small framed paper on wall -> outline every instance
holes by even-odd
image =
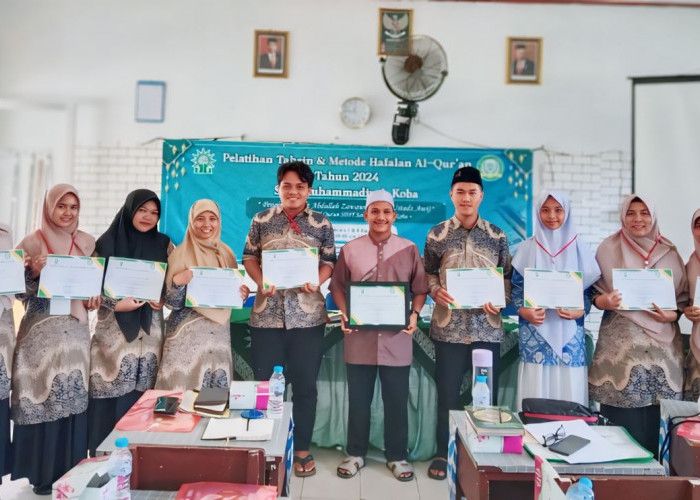
[[[145,80],[141,81],[137,81],[136,89],[135,110],[135,122],[145,122],[160,123],[164,121],[166,83],[162,81],[150,81]]]

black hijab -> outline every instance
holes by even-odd
[[[140,231],[133,226],[133,218],[139,208],[148,201],[154,201],[158,208],[159,214],[161,208],[160,201],[153,191],[145,189],[139,189],[129,193],[122,208],[119,210],[109,228],[96,242],[96,252],[100,257],[104,257],[108,260],[110,256],[147,260],[162,262],[167,262],[170,240],[168,236],[157,231],[157,226],[145,233]],[[149,335],[152,317],[152,309],[148,303],[138,309],[127,312],[115,312],[115,317],[120,328],[128,342],[135,340],[138,334],[141,327]]]

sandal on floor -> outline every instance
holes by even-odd
[[[357,456],[348,456],[343,460],[337,468],[337,473],[338,477],[345,478],[351,478],[355,476],[360,469],[364,467],[365,461],[363,457]]]
[[[307,477],[316,474],[316,469],[315,465],[310,469],[306,470],[306,465],[310,462],[314,460],[314,456],[310,454],[303,458],[294,455],[293,463],[297,463],[301,465],[302,471],[294,467],[294,473],[296,477]]]
[[[433,459],[429,466],[428,472],[428,476],[433,479],[438,480],[444,480],[446,477],[447,459],[440,457],[436,457],[438,458]],[[438,471],[438,473],[432,472],[434,471]]]
[[[386,463],[387,468],[391,470],[393,474],[396,479],[403,482],[412,481],[414,478],[414,470],[412,464],[411,464],[404,460],[400,461],[390,461]]]

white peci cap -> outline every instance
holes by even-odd
[[[390,204],[395,209],[394,200],[391,194],[387,191],[383,189],[378,189],[380,190],[371,191],[367,194],[365,209],[367,209],[371,204],[375,202],[384,201]]]

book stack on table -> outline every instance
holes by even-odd
[[[467,419],[467,427],[466,431],[469,449],[473,452],[480,453],[513,453],[520,454],[523,450],[523,438],[525,430],[522,424],[514,413],[505,407],[474,407],[470,406],[465,408]]]

